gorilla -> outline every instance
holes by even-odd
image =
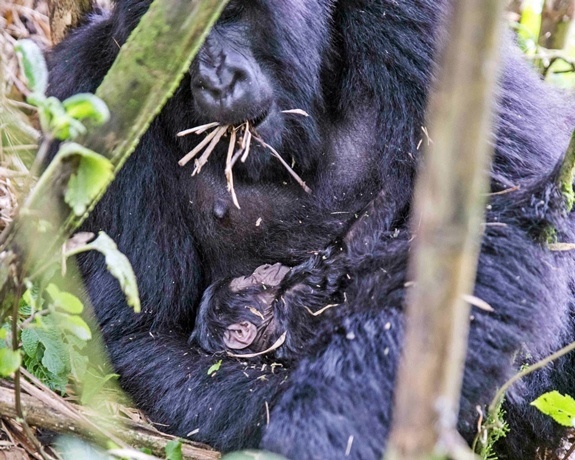
[[[80,268],[113,365],[123,387],[137,405],[172,433],[208,443],[223,451],[257,446],[295,458],[381,458],[391,426],[395,381],[404,334],[407,263],[412,239],[408,221],[421,142],[425,142],[424,113],[433,77],[442,19],[449,9],[448,0],[231,0],[175,92],[84,226],[85,230],[107,232],[131,261],[138,278],[143,312],[134,314],[99,256],[87,253],[79,259]],[[575,242],[573,221],[555,179],[575,121],[563,97],[542,84],[509,42],[505,44],[492,139],[496,154],[490,171],[491,185],[474,295],[491,305],[493,312],[473,309],[458,426],[468,443],[475,437],[479,415],[502,384],[522,366],[542,358],[574,340],[574,254],[550,251],[542,238],[553,227],[558,242]],[[272,305],[287,334],[284,358],[271,367],[266,356],[249,360],[211,353],[202,327],[194,327],[200,302],[207,312],[228,296],[231,279],[247,276],[262,265],[278,263],[290,268],[268,295],[262,295],[263,283],[233,288],[246,299]],[[128,36],[149,5],[150,0],[117,0],[111,13],[97,13],[50,53],[50,94],[62,98],[78,92],[95,91]],[[524,379],[509,390],[504,407],[511,431],[497,446],[500,459],[533,458],[539,447],[556,446],[563,432],[528,404],[548,389],[575,394],[575,360],[567,357]],[[313,192],[307,193],[266,149],[256,144],[245,162],[234,166],[235,190],[241,209],[233,205],[224,174],[227,145],[218,145],[199,175],[192,176],[192,166],[179,167],[178,161],[201,141],[203,136],[176,137],[178,132],[209,122],[236,125],[246,122],[289,164]],[[310,313],[337,304],[312,321]],[[308,118],[283,112],[292,109],[304,110]],[[221,358],[219,371],[208,374],[210,367]]]
[[[275,350],[274,344],[278,342],[278,348],[286,342],[281,337],[289,332],[297,340],[302,340],[304,336],[301,331],[287,329],[282,323],[281,302],[274,302],[278,292],[278,287],[290,268],[277,263],[273,265],[264,265],[259,267],[249,276],[222,280],[206,290],[197,315],[194,331],[190,339],[192,343],[197,342],[205,350],[214,353],[225,350],[242,350],[243,357],[253,353],[260,355]],[[310,327],[314,317],[312,310],[309,320],[302,319],[296,326]],[[303,348],[304,342],[295,348]],[[281,358],[286,356],[275,354]]]

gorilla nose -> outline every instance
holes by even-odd
[[[271,105],[271,90],[260,72],[250,69],[246,62],[231,62],[228,58],[218,66],[213,66],[200,62],[192,80],[192,93],[198,108],[208,121],[218,121],[222,123],[237,124],[249,119],[257,118],[268,111]]]

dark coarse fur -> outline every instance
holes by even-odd
[[[139,146],[85,226],[89,231],[105,230],[132,261],[139,281],[144,313],[133,315],[99,256],[89,254],[79,261],[114,366],[125,389],[152,418],[180,436],[198,430],[192,437],[224,450],[258,445],[294,458],[343,458],[352,436],[349,458],[379,459],[390,428],[395,376],[403,338],[406,268],[411,238],[407,223],[427,95],[430,86],[437,29],[446,3],[433,0],[319,0],[234,0],[171,101],[146,133]],[[474,310],[458,428],[469,442],[476,432],[477,406],[485,407],[498,387],[523,364],[537,360],[573,340],[573,254],[551,252],[538,240],[550,224],[557,228],[559,241],[575,241],[572,218],[565,213],[562,198],[551,183],[573,126],[560,99],[537,79],[511,48],[505,50],[495,140],[496,156],[492,171],[492,191],[519,186],[519,190],[491,197],[474,294],[492,305],[494,312]],[[273,371],[225,358],[219,371],[210,377],[206,371],[219,359],[187,344],[200,298],[208,285],[220,279],[248,274],[261,264],[278,262],[295,267],[282,285],[287,324],[294,335],[310,335],[300,314],[303,306],[325,305],[345,291],[347,302],[338,315],[323,322],[297,361]],[[264,151],[256,149],[234,175],[241,211],[232,207],[223,175],[223,155],[217,151],[198,177],[176,163],[198,140],[188,137],[176,141],[175,132],[210,120],[195,105],[191,89],[202,60],[239,49],[265,75],[273,90],[274,109],[261,133],[294,167],[314,192],[308,197]],[[148,5],[148,1],[122,0],[110,16],[96,16],[51,53],[51,93],[59,97],[96,89],[128,34]],[[574,363],[564,359],[527,378],[508,393],[505,408],[512,433],[498,446],[502,459],[532,459],[538,446],[555,445],[562,432],[528,405],[539,393],[554,389],[575,394]],[[279,113],[279,109],[306,109],[309,119]],[[349,228],[354,215],[368,206],[368,215]],[[271,407],[270,425],[266,427],[266,403]]]

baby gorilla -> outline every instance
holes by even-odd
[[[299,289],[305,289],[304,285],[297,285],[286,292],[280,293],[280,284],[291,268],[277,263],[273,265],[261,265],[248,277],[228,278],[214,283],[205,291],[196,320],[196,326],[189,340],[198,344],[205,350],[212,353],[227,351],[231,354],[239,353],[243,356],[266,355],[285,360],[293,360],[306,351],[308,342],[315,338],[320,319],[324,319],[326,313],[334,304],[325,306],[315,313],[308,307],[293,306],[286,310],[284,298]]]
[[[211,285],[204,294],[196,321],[196,326],[191,338],[208,352],[220,352],[224,350],[240,350],[246,354],[263,352],[268,349],[281,337],[285,330],[282,326],[280,303],[275,301],[279,285],[291,268],[278,264],[272,265],[261,265],[248,277],[228,278]]]

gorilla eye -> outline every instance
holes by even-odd
[[[232,21],[238,19],[241,15],[244,9],[243,5],[236,2],[230,2],[226,7],[220,16],[220,20],[224,22]]]

